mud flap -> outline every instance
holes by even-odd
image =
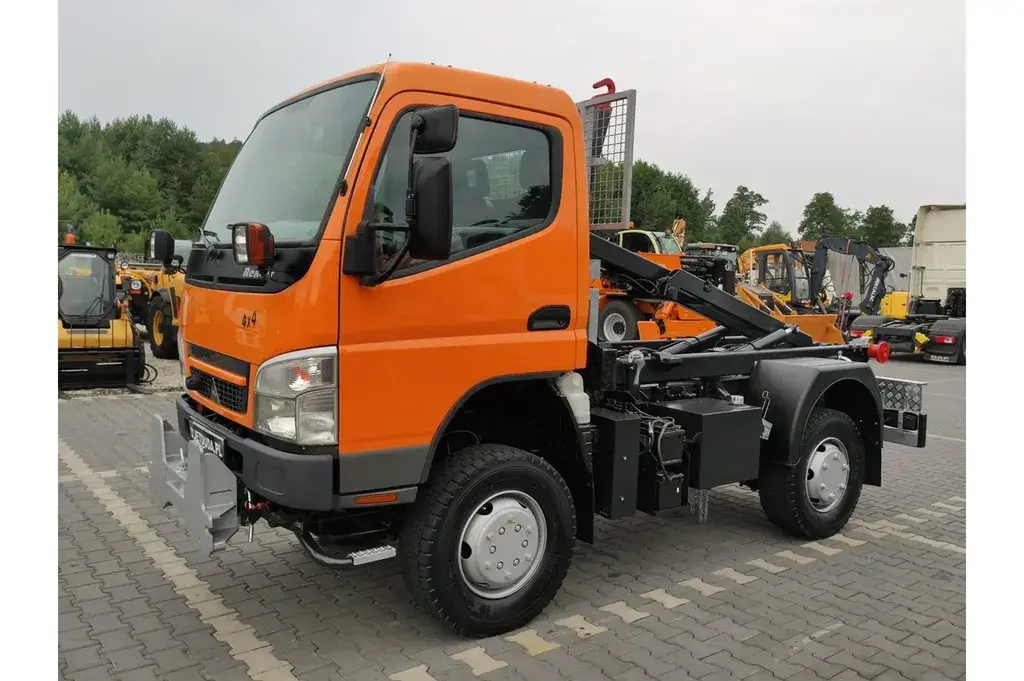
[[[923,389],[928,383],[902,379],[884,378],[878,377],[877,381],[883,408],[883,436],[885,441],[923,449],[926,445],[927,433],[927,415],[923,411]]]
[[[174,505],[182,515],[187,532],[198,544],[200,550],[208,554],[224,549],[228,541],[238,530],[241,524],[237,505],[238,485],[236,477],[215,454],[201,450],[195,443],[185,439],[170,422],[159,416],[154,416],[152,427],[151,460],[149,464],[150,492],[153,502],[161,509]]]

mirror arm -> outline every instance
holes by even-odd
[[[415,186],[414,169],[415,149],[417,138],[425,123],[424,119],[418,112],[414,112],[410,122],[409,159],[407,182],[407,186],[405,206],[406,216],[406,224],[411,227],[414,224],[416,215],[415,199],[416,195]]]
[[[360,280],[360,283],[365,286],[372,287],[376,286],[388,280],[392,275],[408,252],[409,246],[409,235],[412,229],[407,225],[387,223],[368,223],[364,228],[367,232],[369,238],[374,239],[377,231],[386,231],[405,232],[407,236],[404,244],[387,269],[383,272],[370,275],[363,275]]]

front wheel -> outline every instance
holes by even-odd
[[[762,508],[771,522],[788,533],[802,538],[817,539],[832,536],[846,525],[858,502],[863,483],[865,455],[862,437],[856,424],[847,414],[833,409],[815,408],[807,420],[801,441],[801,456],[795,466],[763,463],[759,483],[759,491]]]
[[[548,462],[533,454],[506,445],[480,444],[462,450],[441,461],[410,511],[400,533],[399,552],[403,576],[415,602],[463,636],[476,637],[499,635],[528,624],[549,604],[568,573],[575,542],[575,508],[566,482]]]
[[[178,354],[177,347],[177,328],[173,323],[169,304],[161,296],[156,296],[150,305],[149,324],[150,347],[154,357],[165,359],[176,359]]]

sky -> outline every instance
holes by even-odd
[[[355,2],[340,0],[177,0],[173,3],[118,0],[60,0],[58,108],[105,121],[134,114],[167,117],[194,130],[201,139],[245,137],[260,114],[275,103],[311,85],[362,66],[386,60],[432,62],[548,84],[566,90],[577,102],[593,95],[592,83],[609,76],[620,90],[637,90],[635,157],[689,176],[701,191],[712,188],[719,210],[738,185],[745,185],[770,200],[762,210],[795,235],[804,207],[815,192],[832,191],[840,206],[864,210],[870,205],[888,204],[906,222],[922,204],[965,202],[965,13],[963,0],[522,0],[490,3],[468,0]]]

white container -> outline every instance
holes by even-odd
[[[581,425],[590,424],[590,396],[585,392],[583,379],[581,375],[575,372],[568,372],[559,377],[556,382],[557,389],[570,405],[577,423]]]

